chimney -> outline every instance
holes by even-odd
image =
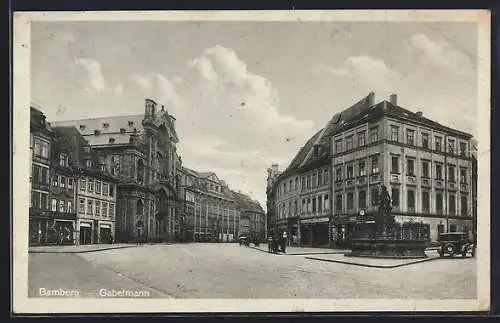
[[[416,116],[419,117],[419,118],[423,116],[423,112],[422,111],[418,111],[417,113],[416,111]]]
[[[389,98],[389,101],[392,105],[397,106],[397,95],[395,94],[391,94]]]
[[[371,106],[375,104],[375,94],[374,92],[370,92],[368,95],[368,105]]]

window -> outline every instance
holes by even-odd
[[[354,193],[350,192],[348,193],[347,194],[347,209],[349,210],[353,210],[354,206]]]
[[[360,209],[365,209],[366,207],[366,191],[362,190],[363,191],[359,191],[358,196],[358,205]]]
[[[114,188],[115,188],[114,184],[110,184],[109,187],[109,195],[110,197],[114,197]]]
[[[449,165],[448,168],[448,180],[451,182],[455,182],[455,166]]]
[[[78,209],[79,213],[85,213],[85,200],[84,198],[80,198],[79,201]]]
[[[428,191],[422,191],[422,211],[426,213],[428,213],[430,210],[430,195]]]
[[[353,149],[354,148],[353,145],[353,135],[346,137],[346,151],[349,151]]]
[[[58,175],[54,175],[53,178],[53,185],[54,187],[58,187],[59,186],[58,182],[59,184],[59,177]]]
[[[342,211],[342,195],[336,195],[335,209],[337,213],[341,213]]]
[[[89,179],[88,182],[88,192],[93,192],[94,190],[94,181],[93,179]]]
[[[342,141],[340,138],[339,140],[335,140],[335,153],[339,153],[342,152]]]
[[[330,170],[326,169],[324,170],[323,183],[325,185],[327,185],[329,182],[329,171]]]
[[[441,164],[437,164],[435,165],[436,167],[436,178],[437,180],[441,180],[443,179],[442,166]]]
[[[305,190],[306,188],[306,181],[305,176],[302,176],[301,179],[301,184],[302,190]]]
[[[358,164],[358,175],[361,176],[366,176],[366,174],[365,161],[363,160],[364,161],[359,161]]]
[[[391,172],[394,173],[399,173],[399,157],[397,156],[392,156],[391,159]]]
[[[342,167],[337,167],[335,171],[336,175],[336,182],[342,181]]]
[[[73,178],[68,178],[68,189],[72,189],[73,187]]]
[[[454,194],[450,194],[449,197],[449,213],[453,215],[456,213],[456,205],[455,196]]]
[[[406,133],[407,135],[407,143],[408,145],[412,145],[413,146],[415,144],[414,139],[415,131],[413,130],[407,129]]]
[[[65,176],[61,176],[60,179],[60,186],[61,188],[65,188],[66,186],[66,178]]]
[[[57,210],[57,201],[56,199],[52,199],[51,202],[51,211],[52,211],[56,212]]]
[[[72,203],[71,201],[67,201],[67,205],[66,210],[67,213],[71,213],[73,212],[72,209]]]
[[[379,157],[377,156],[373,156],[371,159],[372,170],[371,172],[372,174],[376,174],[379,173]]]
[[[407,175],[410,176],[415,176],[415,160],[413,159],[407,159]]]
[[[81,178],[80,181],[80,191],[86,191],[86,180],[85,178]]]
[[[311,187],[311,177],[309,174],[307,177],[307,189],[310,189]]]
[[[451,139],[448,139],[448,151],[450,154],[454,154],[455,152],[455,140]]]
[[[375,187],[371,189],[371,205],[374,206],[378,205],[378,201],[379,189],[378,187]]]
[[[85,213],[89,214],[93,214],[93,209],[94,203],[93,205],[93,200],[89,200],[91,199],[87,200],[87,210],[86,210],[87,212]]]
[[[60,154],[59,157],[59,165],[62,167],[67,167],[68,165],[68,157],[64,154]]]
[[[354,175],[354,167],[353,163],[351,163],[347,165],[346,178],[349,179],[353,179]]]
[[[391,141],[393,141],[398,142],[399,140],[399,127],[395,126],[391,126]]]
[[[421,177],[425,178],[429,178],[429,162],[424,160],[422,162],[422,173]]]
[[[407,190],[407,206],[409,210],[414,210],[415,208],[415,191],[413,190]]]
[[[98,216],[100,216],[101,212],[101,202],[99,201],[95,201],[95,214]]]
[[[439,192],[440,193],[436,193],[436,213],[441,214],[443,213],[443,194]]]
[[[442,137],[436,136],[435,139],[435,150],[439,152],[443,151],[442,150]]]
[[[465,142],[460,142],[460,156],[462,157],[466,157],[467,155],[467,143]]]
[[[370,140],[371,142],[375,142],[379,140],[378,131],[378,126],[376,127],[372,127],[370,130]]]
[[[462,167],[460,167],[460,183],[462,184],[466,184],[467,182],[467,169]]]
[[[109,203],[109,215],[110,217],[114,216],[115,212],[115,205],[113,203]]]
[[[422,133],[422,147],[425,148],[429,148],[429,134],[425,133]]]
[[[324,196],[324,204],[323,202],[324,207],[324,211],[328,210],[330,208],[329,205],[329,196],[330,195],[326,194]]]
[[[361,147],[365,145],[366,143],[366,132],[364,131],[358,133],[358,147]]]
[[[460,203],[461,211],[461,215],[463,216],[467,216],[468,214],[468,200],[467,195],[463,195],[462,194]]]
[[[60,200],[59,203],[59,212],[64,213],[65,209],[65,204],[63,200]]]
[[[392,206],[394,207],[398,207],[399,205],[399,199],[400,201],[399,194],[399,188],[393,187],[395,188],[392,188],[391,192]]]

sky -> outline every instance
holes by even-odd
[[[399,22],[341,22],[283,21],[279,22],[235,21],[131,21],[95,22],[36,22],[31,25],[31,101],[41,107],[49,121],[71,120],[83,118],[136,114],[144,113],[144,98],[150,98],[164,105],[176,118],[176,129],[180,137],[178,147],[184,166],[200,171],[213,171],[234,190],[249,194],[264,206],[267,169],[274,162],[285,168],[302,145],[336,113],[345,109],[373,91],[377,102],[387,99],[391,93],[398,94],[398,105],[413,111],[422,111],[425,116],[443,124],[472,134],[476,133],[477,89],[477,28],[473,23]]]

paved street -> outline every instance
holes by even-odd
[[[78,289],[82,297],[97,297],[99,288],[139,290],[148,290],[151,297],[199,298],[388,298],[426,299],[435,298],[476,298],[476,260],[471,258],[441,259],[394,268],[371,268],[305,259],[306,255],[275,255],[235,244],[182,244],[178,245],[149,245],[85,253],[33,253],[29,255],[29,296],[38,296],[39,288],[56,289]]]

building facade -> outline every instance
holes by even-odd
[[[31,106],[30,111],[30,144],[31,154],[30,197],[29,220],[29,245],[44,244],[50,242],[49,229],[52,225],[52,218],[53,214],[50,214],[50,200],[51,158],[52,129],[46,119],[45,115],[37,108]]]
[[[431,224],[431,240],[436,240],[440,232],[473,231],[473,217],[471,139],[471,135],[442,125],[426,118],[419,112],[415,113],[397,106],[397,96],[392,94],[389,100],[374,104],[374,93],[370,94],[351,107],[333,116],[326,126],[313,136],[298,153],[284,172],[278,176],[273,185],[278,228],[289,231],[289,236],[298,235],[300,244],[320,246],[348,246],[353,227],[361,210],[368,214],[377,210],[379,192],[382,185],[387,187],[392,200],[393,213],[398,222],[415,221]]]
[[[59,126],[73,126],[77,128],[96,153],[98,167],[108,172],[119,180],[116,192],[115,221],[116,235],[114,240],[120,242],[143,241],[169,241],[180,240],[181,232],[179,215],[183,203],[179,197],[178,178],[176,171],[180,166],[181,161],[177,153],[176,145],[179,141],[175,128],[175,118],[151,99],[145,99],[144,114],[137,115],[56,122],[52,124]]]

